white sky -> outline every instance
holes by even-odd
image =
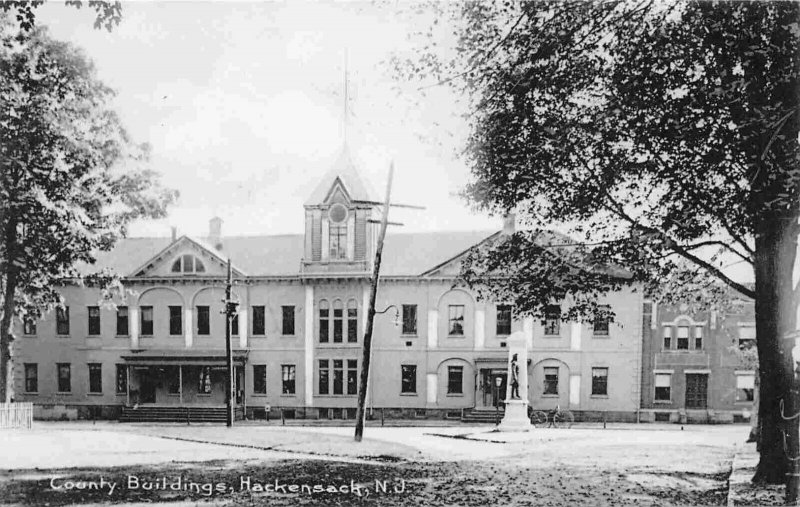
[[[502,219],[472,214],[465,203],[454,194],[468,181],[468,169],[453,156],[465,129],[455,117],[456,103],[444,88],[423,99],[411,87],[399,94],[385,62],[393,52],[407,49],[407,36],[421,20],[367,2],[307,3],[294,1],[262,3],[186,2],[124,3],[122,23],[111,32],[93,29],[94,11],[50,3],[40,9],[39,23],[49,26],[53,37],[78,44],[95,61],[100,78],[118,92],[117,108],[134,139],[152,145],[152,167],[163,175],[163,184],[179,190],[182,196],[166,220],[136,223],[131,229],[132,236],[168,236],[172,225],[188,235],[205,235],[211,216],[224,218],[223,235],[301,233],[303,229],[303,203],[332,162],[342,144],[344,53],[348,51],[352,114],[348,128],[348,142],[360,173],[382,196],[390,160],[395,160],[394,201],[427,206],[427,211],[393,211],[393,218],[405,223],[404,231],[459,229],[500,229]]]

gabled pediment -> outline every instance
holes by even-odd
[[[130,277],[151,277],[155,276],[174,277],[219,277],[227,275],[227,258],[221,253],[197,240],[192,239],[183,235],[128,275]],[[232,266],[232,270],[236,276],[245,276],[242,271]]]
[[[325,200],[325,204],[329,204],[339,203],[349,207],[351,200],[350,195],[340,178],[336,178]]]
[[[458,276],[461,270],[461,266],[462,262],[472,248],[479,246],[488,242],[495,241],[499,237],[500,233],[495,233],[465,250],[424,272],[421,276],[435,276],[454,277]]]

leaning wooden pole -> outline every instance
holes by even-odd
[[[364,336],[359,388],[358,393],[358,402],[356,418],[355,441],[359,442],[362,440],[366,413],[365,404],[369,378],[371,351],[371,345],[375,312],[376,295],[378,288],[380,268],[385,235],[388,223],[388,213],[390,205],[390,200],[394,167],[392,162],[390,166],[380,229],[375,255],[368,310],[366,327]]]
[[[226,426],[230,428],[233,424],[234,415],[233,410],[233,368],[231,338],[231,326],[233,315],[233,308],[231,299],[232,293],[232,271],[230,258],[227,262],[227,280],[225,292],[225,304],[226,326],[225,330],[226,350],[226,394],[225,398],[226,402]]]

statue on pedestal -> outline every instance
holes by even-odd
[[[528,416],[528,376],[527,372],[528,342],[523,332],[516,332],[511,335],[507,341],[509,349],[508,378],[509,379],[506,396],[504,417],[498,427],[498,431],[530,431],[533,427]],[[521,369],[519,362],[524,361]]]

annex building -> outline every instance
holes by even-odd
[[[124,277],[127,296],[105,304],[97,290],[69,285],[62,288],[66,307],[52,311],[40,321],[19,323],[14,344],[14,400],[34,402],[39,418],[107,417],[134,420],[139,416],[210,418],[225,405],[225,318],[222,313],[227,259],[231,258],[239,311],[233,330],[237,416],[261,418],[268,407],[276,417],[280,408],[286,417],[354,418],[370,279],[377,234],[376,196],[369,193],[345,149],[304,205],[305,229],[293,235],[225,237],[221,219],[212,219],[207,237],[128,238],[100,257],[94,269],[111,268]],[[498,231],[472,232],[388,233],[385,244],[377,304],[375,322],[368,406],[390,417],[427,418],[470,418],[495,409],[499,393],[505,393],[508,335],[521,329],[529,342],[528,372],[530,405],[535,409],[568,408],[579,418],[636,419],[641,401],[643,309],[643,295],[631,289],[609,295],[607,302],[616,314],[616,322],[587,324],[517,318],[511,305],[477,300],[471,292],[455,286],[461,257],[468,249],[488,239],[513,232],[513,219]]]

